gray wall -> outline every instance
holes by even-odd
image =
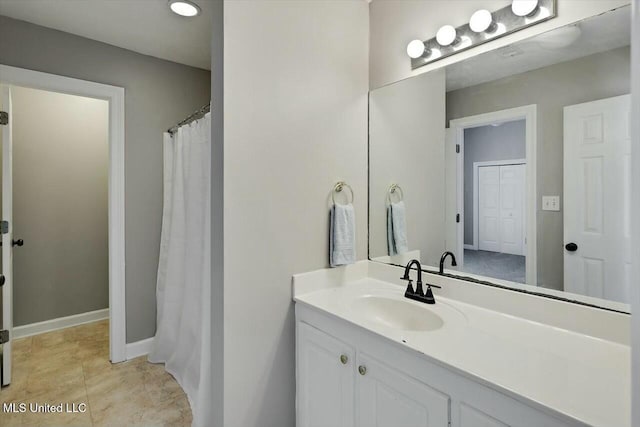
[[[475,162],[493,161],[519,159],[525,159],[526,155],[525,127],[526,123],[523,119],[496,126],[482,126],[464,130],[464,244],[473,244],[473,226],[475,213],[473,203],[474,179],[473,166]]]
[[[13,125],[13,193],[14,239],[23,238],[26,246],[14,248],[14,325],[18,326],[101,309],[108,308],[108,105],[106,101],[19,87],[13,87],[12,91]]]
[[[370,93],[369,148],[370,205],[369,222],[369,257],[374,258],[387,255],[386,206],[389,186],[394,182],[403,188],[406,213],[409,250],[420,250],[421,262],[426,265],[437,266],[445,247],[444,206],[444,147],[445,132],[442,124],[445,118],[445,73],[441,70],[426,74],[377,89]]]
[[[210,100],[210,72],[155,58],[77,36],[0,16],[0,41],[18,41],[4,43],[0,52],[0,63],[30,69],[118,86],[125,88],[125,189],[127,342],[134,342],[155,335],[156,299],[155,292],[162,208],[162,132]]]
[[[563,106],[576,104],[630,93],[630,51],[628,47],[618,49],[589,56],[483,84],[447,93],[447,120],[531,104],[537,104],[537,206],[537,251],[538,263],[537,270],[539,286],[563,290],[563,223],[562,212],[541,211],[541,195],[560,195],[562,201],[563,182]]]
[[[291,283],[292,274],[328,267],[328,201],[335,182],[345,180],[355,191],[357,258],[367,258],[367,178],[368,4],[362,0],[334,1],[249,0],[224,2],[224,11],[224,322],[224,426],[229,427],[293,427],[295,423],[295,330]],[[250,56],[246,52],[246,46],[253,46]]]

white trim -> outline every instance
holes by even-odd
[[[490,166],[519,165],[526,164],[526,159],[512,159],[510,160],[500,160],[476,162],[473,163],[473,215],[474,213],[473,222],[473,241],[472,246],[474,250],[479,250],[479,190],[478,185],[479,175],[479,167]],[[526,254],[526,227],[523,227],[523,245]],[[523,224],[526,224],[526,205],[523,212]]]
[[[153,343],[154,337],[153,337],[131,343],[126,344],[126,360],[130,360],[138,357],[147,355],[150,351]]]
[[[464,249],[467,250],[477,250],[477,247],[472,244],[464,244]]]
[[[13,328],[13,334],[12,339],[17,339],[68,328],[98,321],[109,319],[109,308],[63,317],[35,323],[16,327]]]
[[[109,256],[110,356],[110,360],[115,363],[125,360],[126,328],[125,280],[125,227],[124,220],[125,204],[124,185],[125,107],[125,95],[124,88],[51,74],[13,67],[0,65],[0,74],[2,82],[7,84],[106,100],[109,102]]]
[[[536,160],[537,152],[537,105],[534,104],[451,120],[450,127],[454,132],[454,142],[460,146],[460,152],[456,159],[457,177],[457,211],[461,213],[460,223],[457,224],[457,254],[459,266],[464,265],[464,183],[459,176],[463,176],[464,164],[464,130],[496,123],[503,123],[521,119],[525,119],[526,139],[526,207],[525,211],[526,223],[526,235],[533,237],[527,239],[526,264],[526,281],[528,285],[537,286],[537,240],[536,236],[537,206]]]

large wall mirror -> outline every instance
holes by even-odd
[[[502,286],[629,313],[631,259],[630,254],[630,7],[626,6],[429,72],[372,91],[370,95],[369,188],[369,259],[403,266],[409,259],[419,259],[426,270],[437,271],[442,253],[452,251],[458,264],[454,268],[447,259],[445,273],[483,284]]]

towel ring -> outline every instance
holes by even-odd
[[[349,203],[353,203],[354,199],[354,194],[353,190],[346,182],[340,181],[335,184],[335,185],[333,189],[332,196],[332,200],[334,204],[336,204],[335,195],[336,193],[340,193],[345,187],[350,191],[351,195],[351,202]]]
[[[392,183],[388,190],[387,197],[390,204],[392,195],[396,193],[397,191],[399,194],[399,198],[398,202],[403,201],[404,197],[404,194],[402,189],[399,185],[394,183],[393,185]]]

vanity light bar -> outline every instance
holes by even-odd
[[[538,23],[544,22],[557,16],[556,0],[513,0],[512,4],[488,15],[486,10],[477,11],[472,17],[469,23],[456,28],[449,26],[444,26],[438,31],[439,35],[424,42],[422,47],[418,46],[420,40],[413,40],[407,48],[407,53],[411,59],[411,68],[415,69],[479,45],[499,38],[523,29]]]

